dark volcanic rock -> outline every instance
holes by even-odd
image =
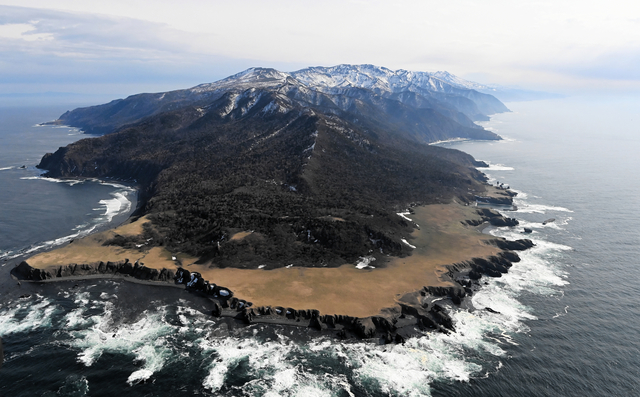
[[[214,302],[213,304],[212,315],[216,317],[217,317],[221,316],[222,312],[222,307],[219,302]],[[245,317],[246,319],[246,316]]]
[[[355,331],[358,336],[364,339],[372,338],[376,336],[376,327],[371,317],[365,318],[359,318],[355,321],[354,326]]]
[[[503,250],[520,251],[528,249],[536,245],[529,239],[521,239],[513,241],[502,239],[493,240],[494,244]]]
[[[502,216],[499,212],[492,209],[486,208],[482,208],[477,210],[478,214],[482,216],[484,220],[488,220],[491,225],[500,227],[509,226],[509,227],[518,225],[520,223],[514,218],[510,218]]]
[[[309,327],[314,328],[320,330],[326,330],[328,327],[326,323],[322,322],[320,318],[316,316],[315,316],[311,318],[309,323]]]
[[[503,251],[498,255],[508,261],[513,263],[518,262],[521,260],[517,253],[510,251]]]
[[[480,203],[496,205],[512,205],[513,201],[512,197],[508,196],[499,197],[477,196],[475,196],[476,201]]]
[[[499,227],[511,227],[516,226],[520,223],[514,218],[501,217],[499,218],[491,218],[490,221],[491,225]]]
[[[25,260],[11,272],[19,279],[32,280],[45,280],[55,278],[76,277],[96,275],[118,275],[129,276],[137,279],[151,281],[161,281],[165,282],[173,280],[176,277],[173,270],[165,269],[159,270],[146,267],[140,263],[131,264],[127,258],[123,261],[113,262],[98,262],[90,264],[71,264],[57,267],[53,273],[47,270],[32,268]]]
[[[12,274],[13,274],[19,279],[33,280],[36,281],[50,279],[54,277],[50,272],[39,269],[34,268],[29,265],[26,261],[22,261],[19,265],[12,270]]]

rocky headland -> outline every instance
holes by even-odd
[[[179,286],[211,299],[213,315],[233,317],[247,323],[276,323],[310,327],[343,336],[399,341],[425,329],[453,330],[442,301],[461,304],[483,276],[498,277],[519,259],[515,251],[532,246],[529,240],[510,242],[482,234],[479,230],[487,225],[513,227],[518,222],[493,210],[489,206],[512,206],[514,193],[505,188],[486,185],[486,177],[475,168],[487,165],[462,152],[428,144],[453,139],[502,139],[473,123],[508,109],[494,97],[442,80],[433,74],[389,69],[368,65],[341,65],[329,68],[311,68],[289,73],[256,67],[216,82],[170,92],[138,95],[68,112],[52,123],[70,125],[101,136],[84,139],[45,155],[38,166],[50,177],[114,179],[130,181],[139,187],[139,207],[128,223],[24,260],[12,271],[16,278],[38,282],[78,278],[113,277],[153,284]]]
[[[229,269],[231,277],[244,277],[248,280],[235,280],[221,274],[188,261],[179,261],[174,257],[159,264],[156,259],[162,257],[146,255],[150,261],[147,266],[141,260],[144,256],[133,262],[127,259],[58,265],[46,265],[55,254],[59,263],[67,261],[68,255],[52,252],[39,254],[18,264],[11,272],[17,279],[34,282],[49,282],[98,278],[122,279],[139,283],[183,288],[208,299],[211,303],[212,316],[233,318],[245,324],[262,323],[311,328],[341,338],[371,339],[381,343],[403,342],[407,338],[426,331],[449,332],[455,331],[453,323],[446,310],[447,305],[460,305],[482,285],[482,277],[499,277],[520,259],[516,252],[532,247],[533,243],[527,239],[510,241],[481,234],[481,229],[492,224],[508,225],[513,221],[490,209],[464,205],[464,214],[471,219],[460,220],[450,219],[439,225],[438,230],[421,238],[431,240],[438,234],[447,241],[454,236],[447,228],[458,222],[457,232],[469,236],[475,236],[491,256],[473,257],[454,263],[435,266],[424,259],[422,249],[429,251],[431,247],[416,246],[416,260],[425,265],[417,269],[411,268],[407,276],[415,280],[413,285],[426,284],[408,291],[406,285],[396,284],[395,295],[383,285],[373,282],[373,290],[378,294],[385,294],[393,299],[385,303],[376,302],[368,307],[369,314],[353,303],[354,299],[375,300],[370,289],[362,288],[356,291],[345,291],[341,296],[337,295],[342,287],[349,288],[348,282],[336,289],[314,289],[315,277],[301,277],[295,283],[297,289],[312,288],[312,302],[306,309],[295,305],[297,296],[272,296],[268,286],[261,294],[253,292],[248,295],[257,298],[255,302],[243,295],[244,283],[255,284],[258,279],[269,285],[268,272],[280,272],[298,273],[301,269],[289,268],[277,270],[249,270]],[[394,266],[392,258],[385,265],[365,270],[356,269],[352,264],[337,268],[308,270],[325,270],[321,278],[330,285],[345,277],[344,272],[351,270],[356,277],[366,278],[366,274],[383,273]],[[416,228],[412,242],[418,244],[423,230]],[[283,278],[279,287],[285,290],[288,279]],[[60,249],[69,251],[70,247],[81,242],[76,242]],[[393,285],[396,280],[386,279],[386,285]],[[457,245],[448,249],[458,251],[463,247]],[[425,271],[432,272],[435,277],[425,277]],[[132,229],[129,224],[119,231]],[[470,250],[478,251],[478,246],[472,246]],[[233,287],[219,284],[226,281]],[[292,305],[284,304],[290,297]],[[459,240],[465,244],[473,240]],[[407,261],[409,257],[394,259]],[[452,252],[447,252],[445,257],[451,257]],[[431,213],[443,212],[438,208]],[[399,280],[403,274],[395,274]],[[403,268],[412,266],[402,263]],[[449,205],[463,207],[458,204]]]

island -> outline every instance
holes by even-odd
[[[487,185],[485,176],[475,168],[486,165],[459,151],[429,144],[454,139],[501,139],[472,122],[508,109],[494,97],[448,83],[428,73],[390,70],[369,65],[341,65],[330,68],[310,68],[290,73],[256,67],[217,82],[165,93],[141,94],[102,105],[69,111],[53,123],[73,126],[98,136],[84,139],[44,156],[38,167],[57,178],[98,178],[133,182],[139,187],[139,207],[127,223],[23,260],[12,272],[19,279],[43,282],[74,278],[111,277],[184,288],[210,298],[212,315],[234,317],[247,323],[261,322],[310,327],[338,335],[397,342],[425,330],[454,331],[454,327],[441,302],[446,299],[458,306],[479,287],[482,276],[499,277],[520,259],[514,251],[531,248],[531,240],[506,241],[480,232],[486,226],[517,226],[517,220],[502,216],[485,204],[510,205],[515,194],[508,189]]]

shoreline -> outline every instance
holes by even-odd
[[[31,257],[44,253],[50,252],[64,247],[76,240],[83,239],[90,236],[117,228],[128,223],[140,208],[140,186],[134,182],[115,179],[102,179],[90,177],[84,178],[48,178],[42,173],[40,177],[60,181],[78,181],[78,183],[89,182],[97,183],[113,187],[113,188],[128,191],[127,198],[131,205],[129,210],[118,213],[112,216],[111,220],[101,223],[96,224],[91,230],[81,230],[77,232],[48,240],[39,241],[28,246],[17,248],[13,251],[7,250],[4,257],[0,259],[2,262],[0,266],[5,266],[10,263],[18,262]]]
[[[498,277],[520,258],[513,251],[530,247],[529,243],[511,243],[483,234],[482,230],[504,216],[477,207],[452,203],[418,207],[411,216],[416,224],[421,222],[424,227],[415,229],[409,238],[416,247],[412,255],[404,258],[390,258],[385,267],[374,269],[357,269],[352,265],[344,265],[338,268],[283,268],[270,270],[254,269],[210,269],[191,263],[184,257],[173,261],[170,253],[162,253],[154,247],[133,263],[128,260],[112,261],[76,261],[83,264],[45,266],[42,260],[66,248],[69,252],[83,253],[82,245],[75,243],[25,259],[10,272],[18,279],[44,283],[92,279],[113,279],[154,286],[181,288],[204,296],[213,303],[212,315],[235,318],[247,324],[258,323],[311,327],[343,338],[378,339],[382,342],[401,342],[426,330],[453,331],[453,325],[442,304],[443,299],[457,305],[479,287],[478,279],[483,275]],[[145,217],[90,237],[99,242],[115,232],[134,234],[140,231]],[[424,220],[427,215],[440,217],[441,223],[435,225]],[[280,298],[265,299],[265,294],[277,288]],[[267,285],[260,294],[246,286]],[[458,255],[433,251],[444,246]],[[357,309],[359,304],[354,299],[364,302],[369,309]],[[38,256],[41,261],[34,267],[28,263]],[[343,296],[337,296],[335,288],[347,290]],[[145,266],[140,259],[157,261]],[[403,277],[410,277],[413,284],[407,284]],[[230,292],[225,297],[220,294],[221,289]],[[305,291],[317,304],[305,298]],[[469,244],[469,235],[478,243]],[[397,280],[390,280],[388,275],[394,275]],[[460,219],[461,212],[468,219]],[[319,280],[324,281],[319,285],[314,285]],[[334,290],[325,289],[334,285]],[[213,281],[226,286],[215,285]],[[155,254],[148,256],[155,249]]]

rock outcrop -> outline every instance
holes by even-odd
[[[35,281],[41,281],[59,278],[79,277],[97,275],[107,275],[129,277],[146,281],[169,282],[173,282],[176,273],[170,269],[164,269],[160,270],[146,267],[143,263],[131,263],[126,259],[122,261],[112,262],[99,262],[88,264],[72,264],[44,269],[35,268],[29,265],[26,261],[22,261],[19,265],[12,270],[12,274],[19,279]]]
[[[495,210],[488,208],[482,208],[477,210],[478,214],[482,217],[482,222],[488,221],[491,225],[501,227],[507,226],[508,227],[516,226],[520,223],[514,218],[505,217]]]
[[[323,332],[331,332],[342,338],[351,337],[376,340],[380,343],[403,343],[406,338],[427,330],[442,332],[455,332],[455,325],[448,312],[447,306],[463,304],[463,300],[480,287],[479,281],[483,276],[500,277],[520,258],[513,250],[523,250],[534,246],[533,241],[526,239],[513,241],[495,239],[488,242],[504,250],[498,254],[485,258],[477,258],[451,265],[446,275],[452,282],[452,286],[426,286],[419,290],[408,293],[399,299],[396,307],[383,310],[379,315],[361,318],[351,316],[322,314],[317,310],[298,310],[290,307],[274,306],[255,307],[253,303],[236,297],[230,289],[204,279],[200,273],[180,267],[175,270],[165,269],[159,270],[145,267],[143,263],[132,263],[127,260],[116,262],[100,262],[89,264],[72,264],[50,268],[45,270],[34,268],[24,261],[13,269],[12,274],[19,279],[38,281],[97,275],[108,275],[134,278],[147,281],[170,282],[184,286],[187,290],[208,297],[212,302],[211,314],[216,317],[230,317],[238,319],[246,324],[263,323],[308,327]],[[488,217],[497,218],[493,213],[480,210]]]

